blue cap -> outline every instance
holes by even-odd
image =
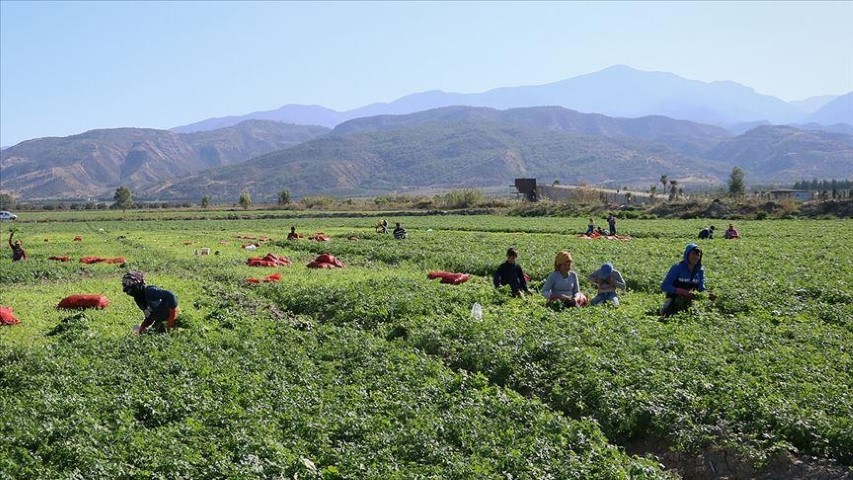
[[[603,280],[607,280],[611,275],[613,271],[613,265],[610,263],[605,263],[600,267],[598,274],[599,279]]]

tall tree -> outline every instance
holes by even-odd
[[[660,182],[663,186],[662,194],[666,194],[667,190],[668,176],[664,174],[660,178]]]
[[[291,203],[291,194],[289,190],[283,190],[279,192],[278,199],[278,204],[284,206],[282,205],[287,205]]]
[[[202,197],[200,204],[201,207],[206,209],[207,208],[208,208],[210,204],[210,200],[209,196],[206,195]]]
[[[244,192],[240,195],[238,203],[241,207],[245,209],[248,209],[252,202],[251,199],[250,195],[248,192]]]
[[[732,170],[730,176],[728,184],[728,189],[730,197],[738,198],[742,197],[745,193],[744,173],[743,170],[736,166]]]
[[[132,207],[133,203],[132,198],[132,194],[129,188],[122,186],[117,188],[114,195],[114,202],[112,208],[125,210]]]

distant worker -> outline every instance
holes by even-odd
[[[178,302],[176,296],[170,291],[151,285],[146,285],[142,272],[132,271],[125,274],[122,278],[122,291],[132,297],[137,305],[144,313],[144,319],[138,327],[137,333],[141,335],[153,327],[155,331],[161,332],[175,328],[178,309]]]
[[[601,227],[602,226],[598,226],[595,232],[595,234],[602,236],[606,236],[606,231],[605,233]]]
[[[287,237],[287,240],[298,240],[299,238],[299,234],[297,234],[295,230],[295,226],[293,226],[292,225],[291,230]]]
[[[617,232],[616,229],[616,218],[613,214],[612,212],[611,212],[607,220],[609,225],[609,233],[611,236],[615,236]]]
[[[496,289],[506,285],[510,286],[512,296],[523,296],[531,293],[528,287],[522,268],[517,263],[518,252],[513,248],[509,248],[506,253],[506,261],[499,266],[493,277],[493,283]]]
[[[19,240],[15,240],[13,244],[13,238],[15,231],[14,228],[10,234],[9,240],[8,241],[9,245],[12,250],[12,261],[26,260],[28,257],[25,251],[22,246],[22,242]]]
[[[733,224],[729,224],[728,228],[724,233],[724,239],[736,239],[740,238],[738,231],[734,228]]]
[[[393,231],[393,235],[395,239],[399,240],[400,239],[406,239],[407,237],[407,231],[402,227],[400,222],[397,222],[395,227]]]
[[[572,269],[572,257],[569,251],[561,251],[556,254],[554,265],[554,271],[545,279],[542,290],[542,295],[550,301],[557,301],[566,306],[577,307],[583,306],[588,303],[586,297],[579,291],[579,283],[577,274]]]
[[[377,224],[376,228],[376,232],[384,234],[388,233],[388,224],[387,220],[383,219]]]
[[[593,218],[590,218],[589,221],[585,235],[592,235],[595,229],[595,224]]]
[[[665,317],[687,309],[695,297],[694,291],[702,292],[706,289],[705,285],[704,270],[702,263],[702,251],[696,243],[689,243],[685,249],[682,261],[672,266],[661,285],[661,289],[666,295],[666,299],[661,308],[661,314]],[[711,301],[716,298],[712,293],[708,297]]]
[[[618,306],[619,300],[616,290],[618,288],[624,289],[626,285],[624,280],[620,272],[614,269],[612,263],[605,263],[587,278],[597,286],[597,295],[590,301],[590,305],[597,305],[604,302],[609,301]]]
[[[700,239],[713,239],[713,235],[715,231],[715,226],[711,226],[703,229],[699,232],[698,237]]]

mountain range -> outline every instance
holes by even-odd
[[[787,103],[732,82],[698,82],[662,72],[643,72],[621,66],[547,85],[496,89],[478,94],[458,94],[435,91],[406,96],[390,103],[379,103],[340,113],[320,106],[289,105],[276,110],[207,120],[168,131],[136,128],[102,129],[62,138],[45,138],[26,141],[0,151],[0,191],[25,199],[109,197],[118,185],[129,186],[139,198],[195,200],[206,194],[218,200],[232,200],[243,191],[250,191],[256,199],[272,198],[283,188],[297,196],[314,194],[363,195],[426,187],[507,186],[517,175],[614,186],[655,184],[662,173],[678,179],[681,185],[723,183],[734,165],[744,168],[749,183],[791,182],[805,178],[850,178],[853,161],[853,94],[815,97],[798,102]]]
[[[327,133],[329,129],[318,126],[294,125],[271,121],[249,120],[233,126],[213,131],[180,134],[164,130],[133,128],[102,129],[62,138],[52,137],[25,141],[0,152],[0,188],[22,198],[42,199],[47,198],[90,198],[104,195],[122,185],[135,189],[163,180],[201,169],[222,166],[245,161],[253,157],[282,149]]]
[[[837,102],[838,96],[826,95],[789,103],[772,96],[759,94],[750,88],[731,81],[704,82],[686,79],[672,73],[642,71],[619,65],[596,72],[545,85],[498,88],[486,92],[468,94],[432,91],[408,95],[389,103],[377,103],[342,112],[315,105],[286,105],[275,110],[256,112],[244,115],[209,119],[171,129],[182,133],[220,128],[248,119],[267,119],[299,124],[313,124],[331,127],[352,119],[378,115],[400,115],[449,106],[463,105],[503,109],[538,106],[559,106],[576,111],[622,117],[637,117],[658,115],[727,127],[746,123],[761,124],[814,123],[828,125],[839,123],[853,124],[853,111],[848,100]]]

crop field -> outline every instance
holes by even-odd
[[[727,478],[768,478],[850,478],[853,455],[853,227],[851,220],[736,221],[743,239],[701,241],[707,285],[719,298],[698,298],[691,309],[664,320],[659,317],[661,279],[708,220],[619,220],[618,227],[631,241],[577,239],[587,219],[439,215],[384,218],[405,225],[410,238],[398,241],[372,230],[379,217],[312,217],[310,213],[196,213],[164,212],[56,212],[25,215],[14,224],[30,259],[12,263],[6,222],[0,264],[0,305],[12,307],[21,324],[0,327],[0,478],[336,478],[617,479]],[[491,275],[513,245],[535,291],[552,270],[555,252],[569,249],[587,297],[596,294],[586,276],[609,260],[628,283],[619,305],[555,310],[539,295],[516,299],[491,285]],[[121,290],[120,276],[129,269],[144,271],[147,282],[173,291],[179,298],[178,329],[166,334],[133,335],[143,314]],[[54,308],[63,297],[75,293],[104,294],[112,302],[104,310],[67,311]],[[426,279],[431,269],[470,273],[473,279],[459,286]],[[269,253],[288,256],[292,266],[250,268],[245,260]],[[306,264],[325,251],[339,258],[346,269],[308,270]],[[292,224],[306,236],[322,230],[332,241],[284,240]],[[127,257],[127,265],[81,264],[81,256]],[[259,278],[281,272],[281,282],[250,284],[245,278]],[[252,252],[240,247],[255,241],[247,237],[271,237]],[[483,306],[480,320],[470,314],[475,302]],[[71,256],[70,263],[47,260],[53,255]],[[728,222],[715,221],[720,233]],[[205,247],[212,255],[194,255]]]

